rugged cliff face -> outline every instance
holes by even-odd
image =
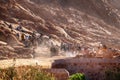
[[[53,37],[61,42],[61,41],[69,43],[75,43],[89,45],[95,46],[96,44],[101,42],[102,43],[107,45],[110,47],[114,48],[118,48],[120,49],[120,24],[120,7],[119,5],[120,1],[118,0],[93,0],[1,0],[0,3],[0,20],[15,24],[19,24],[17,23],[20,22],[24,25],[25,28],[33,30],[37,30],[40,33],[46,34],[47,35]]]
[[[118,46],[115,44],[119,44],[119,24],[120,26],[119,19],[119,6],[114,5],[120,2],[114,1],[107,1],[99,0],[101,1],[93,0],[78,0],[75,1],[71,0],[44,0],[46,1],[38,0],[32,0],[33,4],[35,4],[38,10],[33,11],[35,15],[39,16],[46,21],[49,21],[57,27],[54,28],[58,28],[57,31],[58,32],[62,33],[64,35],[58,35],[58,33],[52,33],[58,36],[59,38],[63,40],[66,39],[67,41],[80,43],[87,44],[89,41],[89,43],[100,42],[104,43],[110,46],[113,45]],[[52,32],[53,30],[51,29],[48,31]],[[52,27],[53,29],[53,26]]]

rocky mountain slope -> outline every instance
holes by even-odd
[[[22,22],[22,26],[27,29],[32,31],[36,30],[38,32],[46,35],[51,37],[55,39],[60,43],[62,42],[75,44],[86,45],[95,46],[99,44],[100,43],[102,43],[110,47],[120,49],[120,7],[119,5],[120,1],[118,0],[0,0],[0,16],[1,26],[6,25],[3,21],[10,23],[13,25],[18,25],[20,21],[21,24]]]

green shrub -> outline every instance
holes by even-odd
[[[85,75],[80,73],[76,73],[76,74],[71,75],[69,80],[85,80]]]

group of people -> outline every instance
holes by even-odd
[[[40,38],[40,34],[38,32],[34,31],[30,33],[26,33],[28,32],[24,30],[22,26],[23,25],[19,25],[14,29],[15,28],[11,25],[13,24],[9,24],[8,26],[10,30],[11,28],[11,32],[14,32],[19,41],[22,41],[20,42],[24,43],[25,47],[36,46],[37,46],[38,38]]]
[[[110,53],[112,50],[107,48],[106,45],[100,45],[96,51],[94,48],[93,48],[82,46],[78,44],[65,43],[61,43],[60,50],[65,52],[69,51],[67,52],[72,52],[73,53],[78,51],[80,53],[87,56],[92,55],[94,57],[98,54],[102,54],[102,55],[106,54],[105,55],[108,56],[106,55],[107,53],[108,52]],[[12,31],[16,30],[17,33],[16,34],[17,37],[21,39],[20,40],[23,44],[24,42],[25,47],[29,47],[32,46],[37,47],[38,45],[39,40],[41,39],[42,41],[41,34],[37,33],[39,32],[34,31],[30,34],[25,31],[21,25],[17,26],[14,30],[13,27],[10,23],[9,27],[11,30]],[[105,51],[106,53],[105,54]]]
[[[62,43],[61,46],[61,50],[65,52],[70,52],[74,54],[76,51],[76,54],[81,55],[84,57],[101,57],[102,58],[107,57],[111,57],[111,59],[116,52],[114,51],[116,50],[113,50],[107,47],[106,45],[102,44],[97,47],[99,48],[95,47],[90,47],[77,45],[65,43]]]
[[[81,50],[81,46],[79,44],[75,44],[65,43],[61,43],[61,50],[66,51],[75,50],[79,50],[77,51]]]
[[[40,34],[36,32],[32,31],[34,32],[30,34],[27,34],[23,32],[21,34],[21,43],[22,41],[25,45],[25,47],[31,47],[32,46],[37,47],[38,45],[38,41],[40,37]],[[20,28],[20,30],[21,30],[21,29]],[[23,30],[22,29],[22,31],[23,31]]]

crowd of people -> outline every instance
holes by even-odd
[[[5,24],[7,24],[9,29],[10,29],[11,33],[13,33],[17,38],[17,39],[25,45],[24,47],[29,47],[34,46],[34,47],[38,45],[38,43],[37,43],[39,38],[41,37],[39,33],[35,31],[33,31],[30,33],[29,33],[25,30],[21,24],[20,23],[17,27],[13,27],[13,25],[11,24],[6,23],[5,21]]]
[[[112,48],[107,47],[105,44],[99,44],[98,47],[94,47],[90,46],[89,48],[89,46],[85,46],[77,44],[62,43],[61,46],[61,51],[68,52],[70,52],[77,55],[77,56],[81,55],[79,56],[88,57],[92,57],[107,58],[115,58],[113,57],[119,55],[119,53],[117,52],[118,51]]]

